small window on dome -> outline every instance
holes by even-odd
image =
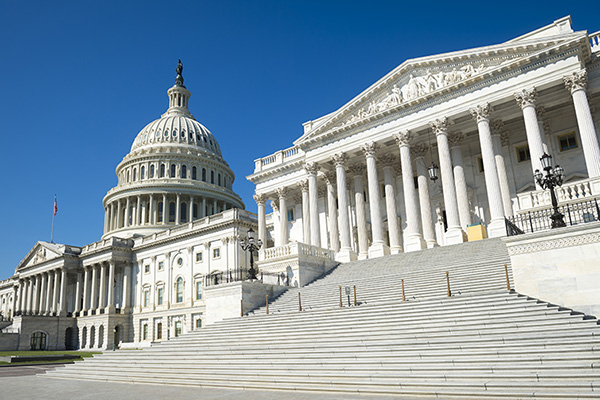
[[[187,167],[186,165],[182,165],[181,170],[181,177],[182,179],[186,179],[187,177]]]
[[[165,164],[161,164],[160,167],[160,178],[165,177]]]
[[[155,168],[155,166],[153,165],[150,166],[149,178],[154,178]]]
[[[156,134],[156,138],[159,138],[160,136],[160,131],[157,131]]]
[[[175,178],[176,172],[176,168],[175,164],[171,164],[170,169],[170,176],[171,178]]]
[[[209,183],[214,184],[215,182],[214,171],[211,171],[211,182]]]
[[[201,139],[200,135],[198,133],[197,135],[197,140],[200,141]]]
[[[196,180],[197,178],[197,168],[198,167],[194,166],[192,168],[192,180]]]
[[[137,170],[135,167],[133,170],[133,181],[137,181]]]
[[[167,138],[169,134],[167,130],[166,132],[165,130],[164,137]]]
[[[218,186],[221,186],[221,176],[219,172],[218,177]]]
[[[207,140],[205,136],[204,135],[203,139],[206,144]]]
[[[145,179],[145,166],[141,166],[140,174],[140,178],[143,179]]]
[[[176,131],[177,130],[173,131],[172,136],[175,137],[177,136],[177,132]]]
[[[207,181],[206,170],[205,168],[202,168],[202,181],[205,182]]]

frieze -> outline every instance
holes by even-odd
[[[578,246],[600,242],[600,232],[597,233],[585,234],[567,237],[563,237],[554,239],[549,239],[537,241],[534,243],[530,243],[519,245],[509,245],[508,248],[509,255],[513,255],[524,254],[567,247]]]

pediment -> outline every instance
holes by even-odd
[[[477,83],[494,75],[516,69],[555,49],[561,49],[568,45],[576,46],[582,44],[589,46],[585,32],[570,32],[547,37],[516,40],[496,45],[407,60],[338,110],[326,116],[305,124],[305,134],[293,143],[298,146],[318,140],[325,134],[329,135],[341,130],[346,130],[391,114],[401,110],[413,107],[437,96],[441,96]]]
[[[64,253],[64,246],[53,243],[43,242],[40,241],[36,243],[23,260],[19,264],[16,269],[16,272],[23,270],[36,265],[41,264],[47,261],[62,257]]]

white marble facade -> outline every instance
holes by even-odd
[[[567,171],[560,201],[597,194],[600,171],[599,118],[595,110],[600,103],[600,34],[572,31],[570,16],[502,44],[407,60],[336,111],[304,124],[304,134],[293,142],[293,146],[256,160],[254,173],[247,177],[257,186],[255,198],[259,211],[259,236],[271,246],[284,246],[295,241],[334,250],[338,261],[368,258],[466,241],[467,226],[480,223],[486,227],[488,237],[506,236],[505,217],[548,206],[547,192],[536,190],[532,174],[540,165],[539,158],[546,151]],[[433,162],[439,166],[439,179],[434,182],[428,178],[428,168]]]

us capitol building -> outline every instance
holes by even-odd
[[[276,295],[290,286],[304,286],[340,263],[494,237],[506,237],[516,285],[519,292],[596,315],[600,314],[600,298],[592,282],[600,282],[596,255],[600,244],[599,212],[596,197],[600,192],[600,146],[598,141],[600,96],[600,34],[572,30],[570,16],[501,44],[407,60],[337,110],[304,124],[304,133],[288,148],[255,160],[254,171],[247,178],[255,184],[258,216],[245,211],[241,198],[232,191],[234,175],[222,157],[216,138],[188,112],[189,91],[184,87],[180,63],[175,85],[168,90],[169,108],[162,117],[143,128],[133,142],[130,152],[117,167],[118,185],[104,197],[105,222],[102,240],[82,247],[38,242],[18,265],[13,277],[0,282],[0,309],[4,318],[0,348],[30,349],[44,341],[45,348],[100,348],[138,346],[185,333],[264,304],[264,293]],[[545,170],[561,178],[555,190],[557,203],[569,227],[549,230],[554,197],[533,178],[537,171],[544,171],[545,154],[552,155],[552,165]],[[252,283],[246,280],[250,260],[239,244],[253,228],[264,245],[258,252],[258,269],[266,276]],[[549,272],[551,263],[559,273]]]

